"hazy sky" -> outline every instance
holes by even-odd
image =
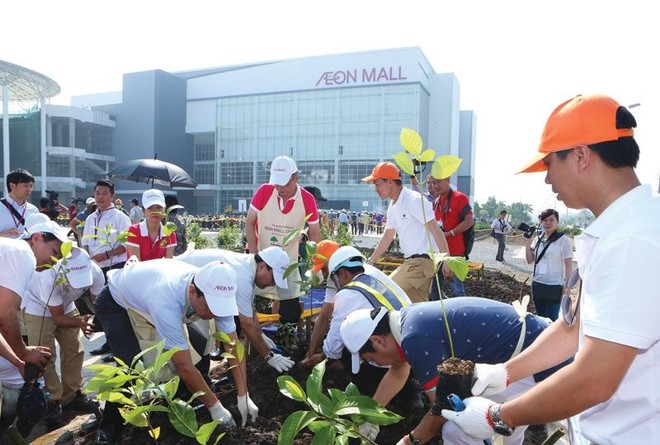
[[[483,203],[490,195],[507,202],[524,201],[539,209],[550,206],[565,211],[544,182],[544,174],[513,175],[524,161],[534,154],[546,118],[559,103],[580,93],[600,93],[610,95],[624,105],[640,103],[633,111],[639,126],[636,136],[642,150],[638,172],[643,182],[651,182],[657,190],[660,167],[659,128],[653,128],[653,122],[660,122],[660,77],[657,46],[660,41],[660,29],[653,2],[639,0],[617,1],[457,1],[410,0],[258,1],[175,1],[118,0],[111,2],[72,0],[58,2],[38,0],[30,2],[10,2],[2,6],[0,58],[45,74],[58,82],[63,91],[51,103],[68,104],[72,95],[121,90],[123,73],[155,69],[174,71],[300,57],[402,47],[420,46],[436,72],[455,72],[461,87],[461,108],[475,111],[477,119],[475,199]]]

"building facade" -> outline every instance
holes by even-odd
[[[355,211],[385,211],[387,205],[379,199],[372,186],[359,182],[378,162],[391,159],[395,153],[402,151],[398,136],[403,127],[418,130],[426,147],[435,149],[436,155],[453,154],[464,159],[453,185],[472,198],[474,186],[474,163],[476,119],[474,112],[460,109],[460,85],[453,73],[436,73],[419,47],[323,56],[172,73],[159,70],[124,74],[122,91],[73,97],[72,107],[45,105],[48,119],[46,144],[48,183],[72,196],[89,194],[94,182],[117,163],[135,158],[155,158],[174,163],[188,171],[199,185],[196,190],[165,190],[175,194],[190,213],[209,214],[246,210],[254,190],[269,179],[270,160],[284,154],[296,160],[300,173],[300,185],[317,185],[328,200],[322,207],[331,208],[338,203]],[[126,198],[139,197],[147,184],[117,180],[117,195]]]

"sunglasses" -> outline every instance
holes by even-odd
[[[582,290],[582,283],[580,283],[580,287],[578,291],[578,296],[575,302],[570,294],[570,290],[574,287],[580,278],[578,269],[574,269],[569,279],[567,285],[568,293],[562,296],[560,305],[562,317],[565,322],[568,326],[574,326],[578,315]]]

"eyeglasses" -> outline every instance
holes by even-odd
[[[582,285],[580,282],[580,287],[578,291],[578,299],[574,302],[570,294],[570,289],[572,289],[580,278],[578,269],[575,269],[572,273],[568,281],[567,286],[569,293],[562,296],[560,306],[563,319],[568,326],[574,326],[579,311],[582,289]]]

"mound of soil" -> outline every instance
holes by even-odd
[[[248,358],[248,379],[251,397],[261,411],[257,421],[242,428],[227,430],[218,443],[225,445],[276,445],[281,425],[290,413],[307,408],[301,403],[296,402],[280,394],[276,381],[279,374],[259,357],[253,355]],[[521,283],[511,276],[495,271],[485,270],[480,281],[466,281],[465,286],[467,295],[486,297],[509,303],[529,292],[529,286]],[[428,410],[412,410],[408,407],[390,406],[389,408],[403,416],[403,420],[396,424],[382,428],[376,442],[382,445],[396,444],[398,440],[414,428]],[[153,423],[161,426],[161,433],[157,443],[163,445],[196,444],[196,440],[182,436],[176,432],[163,415],[154,415]],[[324,387],[344,389],[348,383],[345,372],[328,365],[324,379]],[[217,389],[218,396],[240,424],[240,416],[235,406],[237,393],[231,384]],[[155,443],[147,434],[146,430],[127,427],[122,440],[122,444]],[[524,444],[535,445],[542,443],[546,436],[542,426],[533,426],[528,429]],[[310,371],[302,366],[296,366],[288,373],[304,386]],[[70,441],[59,441],[60,445],[67,443],[83,445],[91,444],[94,435],[89,433],[85,436],[77,435]],[[310,433],[302,433],[296,441],[296,445],[308,445],[312,438]],[[201,408],[198,412],[198,419],[202,424],[211,420],[207,410]],[[222,376],[227,371],[221,366],[216,366],[211,373],[214,378]],[[300,351],[295,358],[299,360],[304,356],[304,351]],[[427,443],[434,444],[442,444],[441,440],[437,439]],[[214,443],[217,434],[213,434],[209,443]]]

